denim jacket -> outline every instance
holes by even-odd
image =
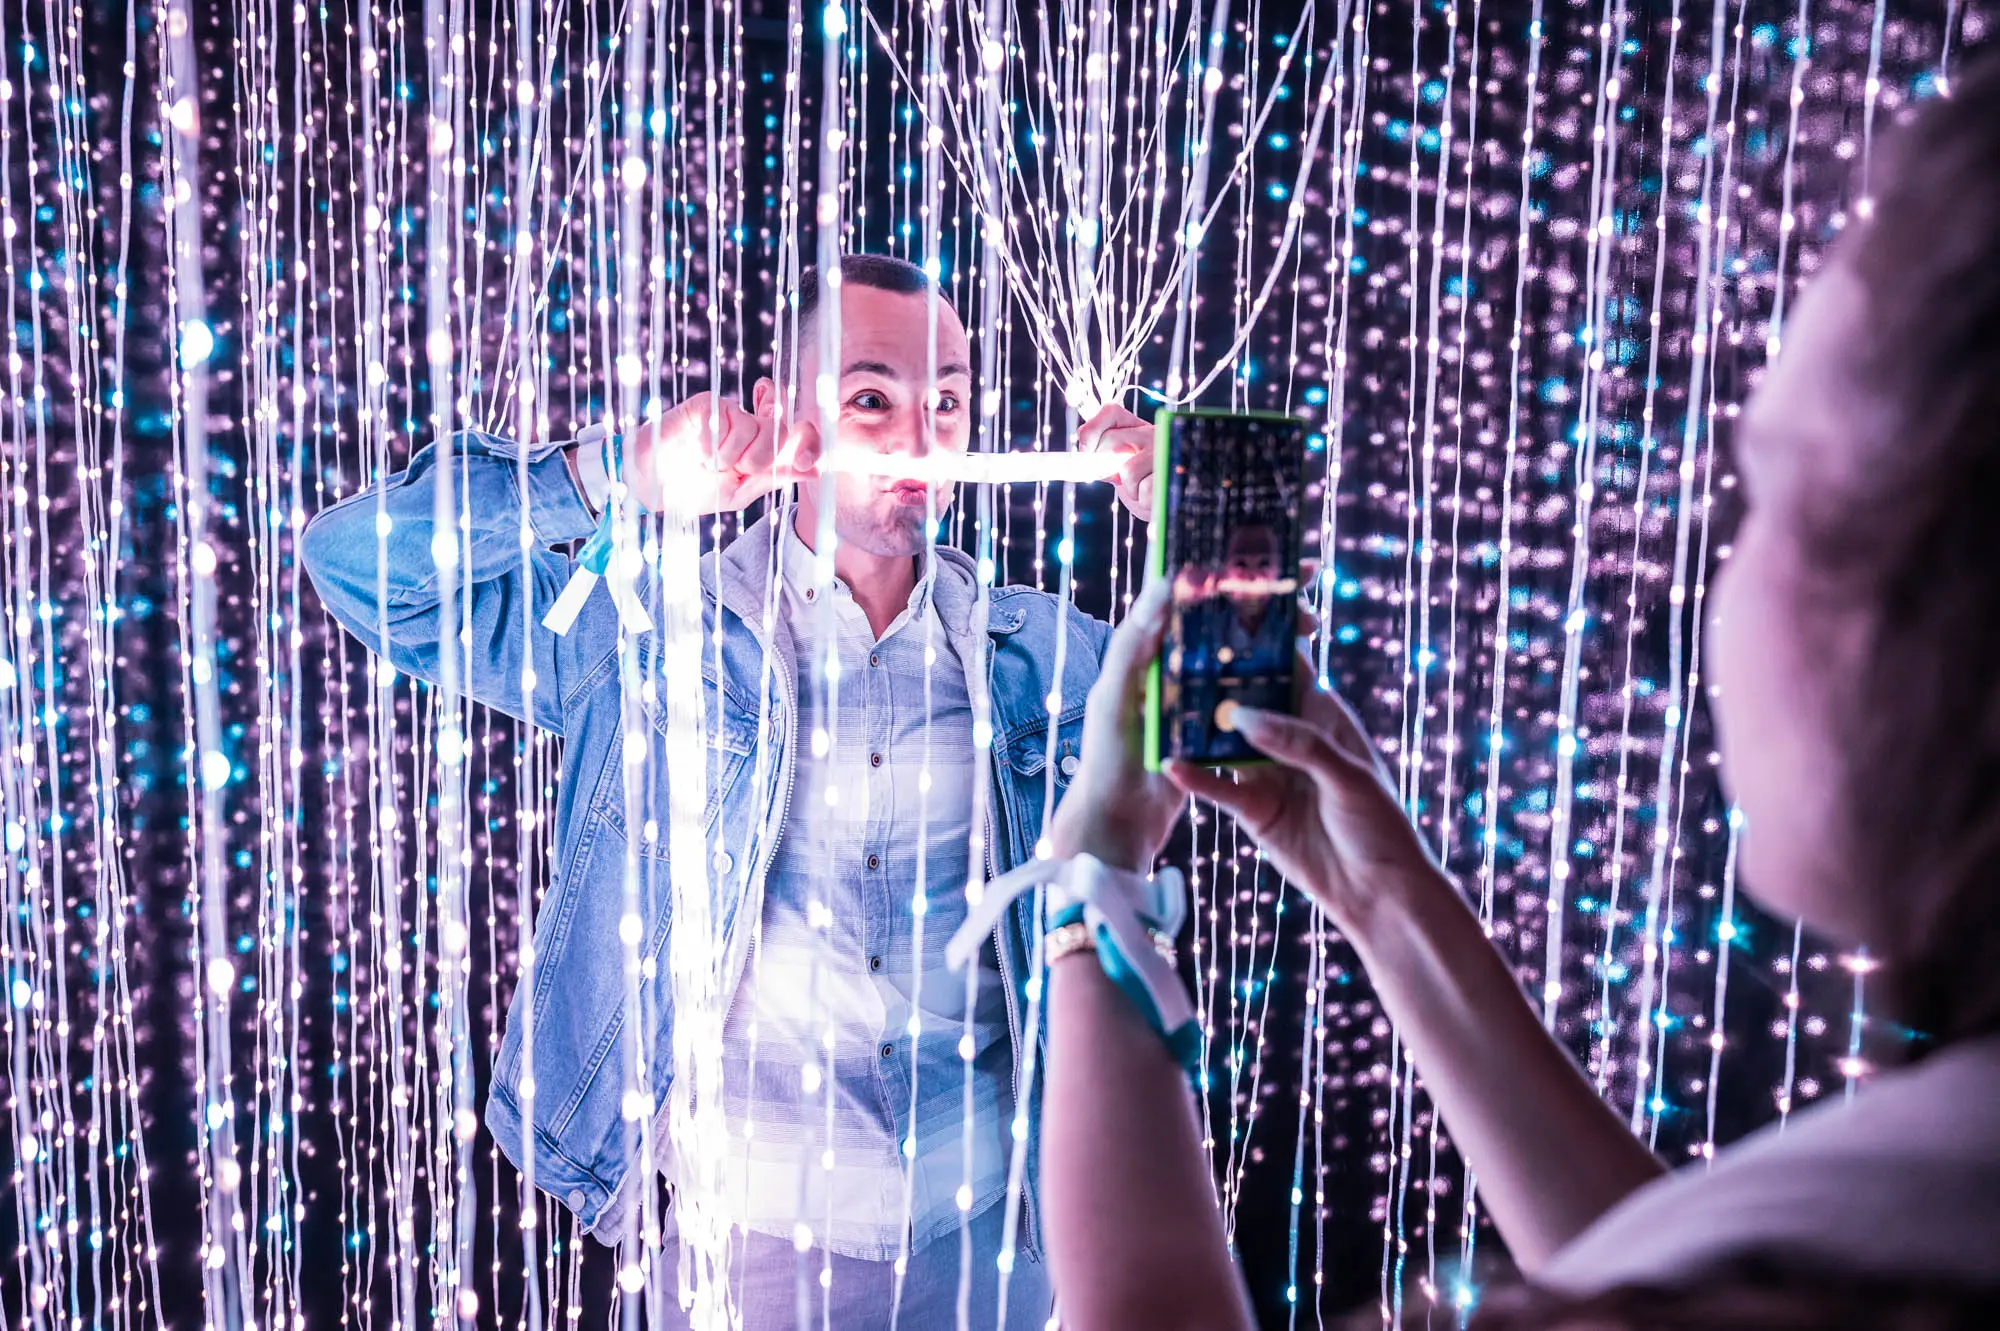
[[[454,616],[469,620],[467,692],[481,702],[563,736],[553,879],[534,925],[534,983],[515,990],[484,1110],[488,1130],[518,1168],[531,1153],[536,1185],[569,1206],[587,1232],[615,1216],[637,1135],[622,1113],[626,993],[619,933],[627,843],[618,613],[600,588],[564,637],[541,628],[540,619],[568,581],[574,560],[553,548],[588,536],[597,523],[572,480],[560,441],[528,448],[487,434],[456,435],[450,463],[469,552]],[[797,739],[793,648],[781,621],[765,640],[772,521],[790,519],[783,508],[701,563],[706,625],[721,620],[720,668],[712,643],[701,654],[710,778],[704,811],[713,893],[734,994],[761,911],[764,885],[790,799]],[[1080,745],[1083,709],[1110,628],[1039,590],[993,588],[983,618],[957,644],[971,685],[991,699],[990,788],[986,817],[990,876],[1033,858],[1048,807],[1065,792]],[[301,535],[300,556],[329,612],[400,671],[433,681],[438,676],[440,591],[432,544],[436,448],[418,452],[405,471],[320,513]],[[1011,908],[996,938],[1007,991],[1017,1102],[1036,923],[1026,900]],[[641,950],[665,973],[668,927],[663,838],[639,851],[649,891]],[[672,1001],[659,983],[650,1051],[652,1102],[663,1105],[672,1074]],[[1039,1096],[1029,1100],[1028,1219],[1022,1242],[1034,1251]],[[524,1026],[533,1021],[532,1132],[524,1122]],[[640,670],[659,679],[657,632],[636,639]],[[659,825],[667,825],[667,773],[651,774]],[[757,780],[759,735],[765,740],[768,780]],[[1060,698],[1052,750],[1048,711],[1051,692]],[[1059,633],[1065,635],[1060,687],[1053,680]],[[938,558],[966,561],[964,553],[940,546]],[[664,731],[663,705],[650,718]]]

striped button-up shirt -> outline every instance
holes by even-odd
[[[743,1228],[792,1239],[806,1225],[814,1243],[846,1256],[885,1261],[955,1228],[1005,1195],[1013,1075],[1005,999],[992,947],[978,969],[954,975],[944,964],[945,945],[964,918],[969,846],[976,766],[969,688],[944,616],[968,618],[974,589],[967,570],[939,560],[879,640],[842,584],[817,591],[813,555],[787,523],[781,567],[781,606],[796,647],[801,748],[792,802],[766,886],[757,941],[723,1035],[725,1103],[731,1130],[722,1204]],[[825,673],[829,645],[838,675],[830,709]]]

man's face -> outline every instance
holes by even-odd
[[[1269,526],[1253,524],[1233,529],[1228,539],[1225,555],[1225,576],[1242,581],[1269,581],[1279,577],[1280,549],[1277,535]]]
[[[816,389],[821,369],[817,327],[805,331],[799,362],[799,420],[819,428],[822,448],[833,442],[891,455],[924,456],[934,448],[965,452],[971,436],[969,342],[961,321],[946,299],[937,299],[934,375],[926,297],[851,285],[825,297],[840,300],[840,364],[835,397],[838,430],[829,430]],[[927,517],[944,512],[953,498],[951,485],[937,486],[934,502],[924,483],[840,473],[831,480],[837,541],[881,557],[915,556],[925,550]],[[800,502],[807,532],[817,526],[821,485],[803,485]]]

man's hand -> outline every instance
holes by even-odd
[[[649,511],[661,510],[669,486],[682,503],[691,495],[696,514],[737,511],[785,485],[815,476],[820,446],[815,427],[792,423],[781,448],[777,430],[777,393],[768,380],[759,380],[753,400],[754,411],[711,392],[697,393],[625,436],[622,457],[635,498]]]
[[[1067,795],[1055,812],[1050,834],[1053,853],[1060,858],[1086,852],[1115,867],[1147,872],[1185,805],[1181,792],[1163,775],[1145,771],[1139,730],[1147,667],[1158,653],[1165,627],[1169,585],[1162,580],[1148,586],[1109,640],[1086,710],[1080,768]]]
[[[1115,402],[1100,407],[1078,430],[1076,450],[1086,452],[1107,452],[1125,455],[1125,461],[1114,484],[1118,497],[1133,515],[1148,522],[1152,517],[1155,427]]]

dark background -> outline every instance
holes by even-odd
[[[1676,1164],[1771,1121],[1785,1079],[1792,931],[1737,898],[1731,914],[1726,807],[1691,689],[1685,731],[1665,720],[1674,675],[1699,669],[1691,652],[1706,570],[1727,545],[1727,429],[1754,381],[1775,291],[1815,267],[1859,193],[1865,83],[1876,8],[1840,0],[1813,6],[1802,34],[1791,5],[1724,3],[1721,113],[1734,132],[1708,139],[1698,81],[1709,71],[1707,6],[1630,5],[1614,167],[1593,164],[1593,107],[1606,60],[1597,5],[1552,3],[1543,11],[1526,249],[1519,244],[1530,8],[1518,3],[1320,6],[1317,48],[1358,11],[1367,20],[1350,257],[1327,168],[1315,173],[1284,293],[1256,327],[1249,369],[1204,402],[1305,413],[1338,466],[1326,528],[1331,671],[1393,761],[1409,756],[1417,813],[1535,993],[1542,972],[1579,479],[1594,483],[1580,601],[1579,727],[1558,1032],[1628,1109],[1635,1093],[1644,899],[1657,886],[1674,935],[1659,1106],[1645,1117]],[[395,1011],[379,983],[384,965],[406,966],[410,992],[435,994],[435,936],[390,946],[378,918],[394,893],[412,921],[438,889],[424,829],[436,808],[431,690],[403,679],[376,711],[362,654],[319,611],[290,557],[298,520],[425,443],[423,49],[415,10],[398,30],[377,14],[382,63],[365,75],[357,12],[195,3],[186,9],[201,57],[198,208],[207,317],[224,735],[234,761],[221,849],[245,976],[232,1002],[236,1132],[260,1233],[247,1283],[260,1322],[388,1320],[397,1252],[427,1272],[426,1160],[413,1239],[394,1243],[385,1180],[396,1121],[383,1061],[402,1022],[414,1077],[434,1014],[425,997]],[[13,1162],[1,1224],[19,1229],[4,1305],[20,1321],[38,1291],[83,1320],[194,1325],[201,1319],[182,425],[176,423],[163,217],[159,31],[169,10],[85,4],[71,16],[29,5],[5,21],[10,369],[3,449],[7,483],[37,502],[1,506],[9,655],[24,687],[1,695],[10,733],[4,775],[10,822],[45,825],[8,849],[7,971],[41,996],[5,1007]],[[1236,1244],[1264,1321],[1378,1300],[1421,1308],[1435,1287],[1447,1303],[1504,1261],[1489,1226],[1460,1270],[1463,1172],[1350,956],[1212,821],[1175,853],[1194,866],[1211,957],[1250,989],[1214,998],[1211,1118]],[[475,1064],[482,1076],[515,968],[516,919],[546,869],[519,823],[547,809],[551,741],[478,711],[468,773]],[[693,252],[639,293],[618,291],[580,194],[572,214],[544,219],[557,253],[542,328],[552,429],[603,415],[603,347],[563,307],[575,292],[646,302],[684,356],[669,395],[709,387],[705,203],[676,222]],[[768,354],[787,143],[783,84],[789,58],[802,68],[800,123],[812,137],[820,93],[818,24],[796,48],[780,10],[752,3],[740,22],[742,332],[713,355],[736,393]],[[1240,252],[1262,255],[1282,224],[1306,98],[1283,101],[1258,146],[1253,202],[1210,233],[1195,358],[1227,345]],[[520,220],[508,198],[506,60],[480,53],[470,98],[497,149],[467,199],[459,270],[484,283],[478,365],[511,339],[500,257]],[[411,159],[380,164],[389,383],[362,385],[357,247],[362,102],[401,125]],[[868,149],[852,246],[909,253],[908,139],[890,140],[902,96],[877,56],[856,96]],[[477,1142],[480,1323],[517,1323],[523,1299],[517,1182],[482,1132]],[[1839,1091],[1852,987],[1838,957],[1805,938],[1800,948],[1799,1099]],[[1934,92],[1944,58],[1940,6],[1891,6],[1882,28],[1879,132],[1896,106]],[[1131,583],[1144,538],[1096,490],[1078,492],[1077,601],[1094,614]],[[609,1252],[565,1230],[538,1270],[544,1315],[600,1324],[609,1305]],[[553,105],[569,129],[615,123],[585,89],[610,17],[585,5],[552,40]],[[1015,493],[1001,515],[1009,579],[1056,585],[1062,501]],[[1044,381],[1016,311],[1007,333],[1009,432],[1018,441],[1061,436],[1061,395]],[[1717,328],[1711,357],[1692,351],[1702,160],[1724,156],[1708,196],[1730,209],[1714,262]],[[1297,3],[1268,3],[1231,30],[1230,69],[1291,31]],[[1695,507],[1675,573],[1690,382],[1714,411],[1691,433]],[[1421,522],[1432,522],[1429,668],[1413,661]],[[946,229],[943,272],[962,310],[971,234],[958,209]],[[704,165],[698,108],[668,138],[691,198]],[[1719,959],[1729,958],[1726,1040],[1711,1109],[1708,1054]],[[1594,187],[1615,231],[1601,276],[1587,272]],[[512,6],[472,6],[469,28],[486,44],[510,40]],[[1954,6],[1953,63],[1986,30],[1984,6]],[[1307,1039],[1314,948],[1325,947],[1323,1026]],[[1441,137],[1453,125],[1440,243],[1433,238]],[[1603,349],[1596,414],[1581,428],[1589,348]],[[1499,667],[1506,684],[1498,755],[1483,747]],[[662,11],[702,41],[721,18],[687,7]],[[257,181],[277,182],[277,223],[253,225]],[[106,622],[89,581],[110,564],[118,617]],[[1606,927],[1617,977],[1594,1005]],[[1797,222],[1781,263],[1788,160]],[[109,781],[92,758],[101,726],[113,740]],[[1894,1056],[1895,1032],[1869,1033],[1869,1058]],[[384,794],[404,813],[394,830],[372,817]],[[1668,837],[1668,881],[1656,881],[1651,845]],[[1787,108],[1799,60],[1802,102],[1794,136]],[[1670,91],[1676,114],[1663,161],[1661,124]]]

